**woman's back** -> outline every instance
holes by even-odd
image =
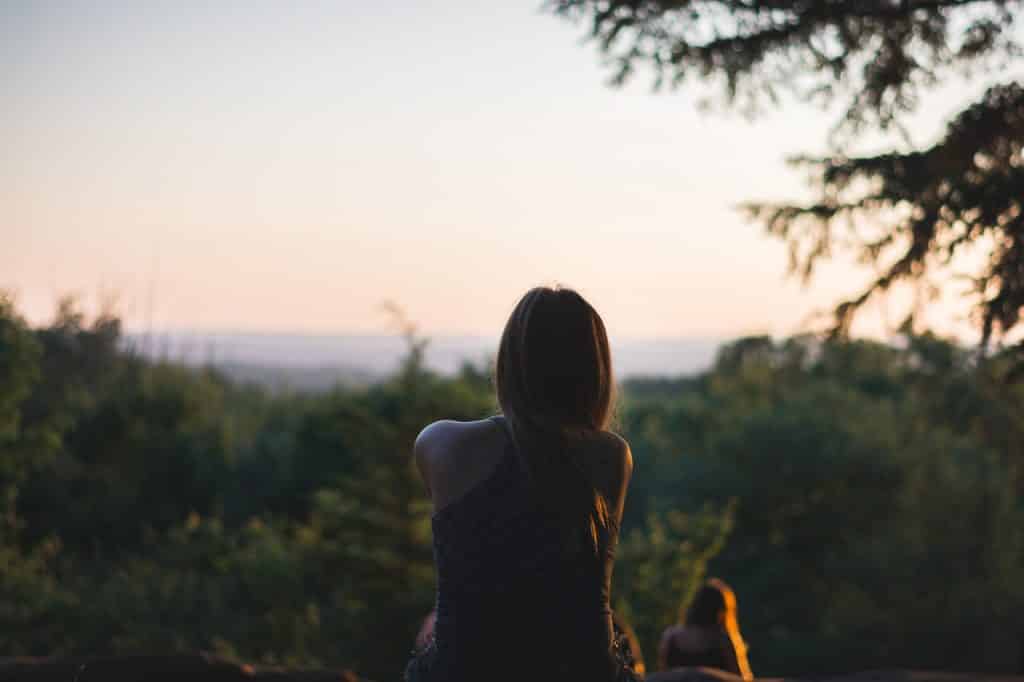
[[[616,505],[613,523],[599,534],[596,550],[584,532],[568,533],[539,502],[505,419],[498,417],[466,424],[444,422],[426,431],[417,444],[417,459],[438,508],[433,518],[434,546],[438,583],[435,639],[428,651],[413,661],[409,677],[430,680],[514,679],[529,674],[532,679],[589,679],[598,682],[615,679],[621,666],[612,633],[609,588],[622,501]],[[615,459],[611,446],[622,441],[607,433],[590,451],[602,450],[601,455],[586,458],[600,467]],[[595,470],[591,475],[597,479],[615,477]],[[621,444],[619,458],[628,458],[628,448]]]
[[[436,510],[433,522],[435,558],[438,580],[436,637],[427,651],[415,657],[407,669],[407,679],[453,682],[484,680],[571,680],[607,682],[629,676],[613,643],[609,596],[612,564],[632,462],[627,443],[609,431],[615,386],[607,334],[600,316],[575,290],[539,286],[527,292],[515,306],[502,333],[495,364],[495,388],[503,416],[475,422],[438,421],[422,431],[413,450]]]
[[[723,670],[737,674],[741,674],[736,655],[728,635],[719,627],[702,627],[678,625],[667,629],[660,644],[663,667],[670,669],[682,667],[709,667]]]

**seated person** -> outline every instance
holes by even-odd
[[[614,377],[605,326],[597,313],[577,292],[562,288],[536,288],[527,293],[512,312],[499,345],[495,372],[497,396],[503,414],[476,421],[437,421],[423,430],[414,444],[414,457],[434,507],[432,526],[437,588],[432,632],[406,665],[406,682],[635,682],[640,679],[613,627],[610,599],[612,569],[632,463],[628,443],[610,430]]]
[[[735,594],[722,580],[710,579],[698,591],[685,614],[684,624],[671,626],[665,630],[659,643],[659,668],[663,670],[681,667],[712,667],[739,675],[749,681],[753,678],[746,654],[747,648],[739,632]]]

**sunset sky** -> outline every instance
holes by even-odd
[[[728,111],[701,113],[697,88],[653,95],[643,77],[626,89],[611,89],[594,46],[580,43],[584,28],[540,12],[536,2],[510,2],[277,2],[100,2],[0,2],[0,131],[0,286],[14,291],[22,311],[34,322],[48,319],[60,294],[77,292],[88,307],[111,295],[131,328],[257,330],[315,333],[379,333],[390,328],[380,302],[394,300],[429,334],[494,334],[521,293],[534,284],[560,282],[576,287],[596,305],[614,335],[635,337],[724,336],[753,332],[791,334],[811,312],[857,290],[867,274],[842,263],[826,268],[809,291],[785,277],[786,249],[734,210],[744,200],[806,197],[802,176],[782,164],[790,153],[821,152],[836,115],[794,103],[753,122]],[[914,142],[928,144],[985,83],[956,84],[931,97],[909,123]],[[859,329],[875,335],[897,316],[890,305],[868,309]],[[937,308],[936,326],[955,326],[960,311],[952,304]]]

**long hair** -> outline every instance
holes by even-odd
[[[687,626],[707,628],[719,628],[727,637],[731,645],[741,677],[745,680],[752,680],[753,676],[747,656],[747,646],[740,633],[737,612],[737,601],[733,591],[723,580],[711,578],[700,588],[685,611],[684,622]]]
[[[712,627],[717,626],[722,628],[731,635],[739,632],[736,597],[732,589],[722,580],[715,578],[711,578],[699,589],[685,612],[684,624],[702,627]]]
[[[609,345],[604,324],[595,309],[572,289],[557,287],[538,287],[527,292],[515,307],[502,333],[496,365],[496,383],[499,404],[512,429],[529,476],[541,503],[561,521],[567,531],[586,531],[596,551],[600,531],[608,528],[609,514],[606,500],[596,489],[580,462],[579,437],[589,432],[607,430],[611,420],[614,389]]]

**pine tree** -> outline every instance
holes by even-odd
[[[1020,207],[1024,189],[1024,88],[1016,81],[993,82],[983,97],[954,118],[943,138],[927,149],[852,157],[842,151],[867,129],[901,133],[904,116],[919,107],[922,96],[956,78],[991,77],[1021,63],[1020,26],[1022,0],[551,0],[547,8],[556,14],[584,21],[613,68],[613,83],[625,83],[643,66],[653,71],[656,87],[676,87],[695,79],[720,87],[727,102],[755,114],[788,93],[801,100],[839,107],[842,113],[830,139],[834,154],[824,158],[797,157],[794,162],[810,170],[818,198],[809,204],[747,204],[746,211],[789,244],[792,271],[809,278],[816,264],[846,250],[881,273],[863,291],[836,306],[833,333],[845,334],[857,309],[898,282],[919,282],[949,266],[952,257],[974,245],[986,253],[971,272],[977,327],[984,344],[1007,338],[1024,308],[1024,216]],[[857,233],[868,218],[881,228],[869,236]]]

